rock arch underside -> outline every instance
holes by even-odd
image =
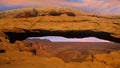
[[[17,50],[14,46],[21,42],[21,44],[23,40],[29,37],[33,37],[50,36],[62,36],[70,38],[78,38],[91,37],[95,37],[115,42],[120,43],[120,16],[108,16],[93,14],[87,13],[73,9],[63,8],[65,9],[59,8],[50,9],[43,8],[45,9],[39,8],[41,9],[37,8],[34,9],[30,8],[28,9],[23,9],[13,10],[2,12],[0,14],[0,44],[3,45],[7,44],[8,46],[4,47],[5,46],[1,46],[1,53],[2,51],[7,52],[3,50],[5,49],[11,52],[14,48]],[[88,57],[91,59],[90,62],[96,64],[97,64],[95,61],[94,63],[94,59],[98,61],[97,62],[104,66],[108,67],[109,68],[109,65],[114,68],[115,66],[116,68],[120,65],[119,63],[120,61],[110,63],[106,60],[103,63],[103,59],[99,60],[100,55],[97,56],[99,57],[92,55],[94,56]],[[109,54],[105,54],[104,58],[107,56],[112,55],[110,54],[114,53],[119,56],[120,52],[118,51],[116,52],[112,52]],[[56,62],[59,61],[62,63],[64,61],[58,60],[57,59],[57,58],[51,58],[52,61],[52,59],[54,60],[56,59]],[[5,62],[9,64],[11,62],[7,62],[11,59],[7,60],[3,59],[0,61],[4,60]],[[9,49],[7,49],[5,48],[10,46],[8,45],[14,45]],[[115,60],[118,60],[118,58],[115,58]],[[111,66],[112,63],[115,65]],[[48,62],[51,60],[47,60]],[[18,41],[17,42],[17,43],[14,42]],[[20,59],[19,61],[21,61]],[[69,64],[71,64],[70,62]],[[69,68],[69,66],[67,67]]]

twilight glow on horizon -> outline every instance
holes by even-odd
[[[104,14],[117,15],[119,14],[120,16],[120,0],[0,0],[0,11],[8,10],[13,9],[21,8],[34,7],[44,7],[42,6],[46,7],[44,6],[59,7],[68,7],[77,9],[88,12],[92,12]]]
[[[49,40],[53,42],[109,42],[111,41],[100,39],[95,37],[91,37],[81,38],[67,38],[59,36],[46,36],[42,37],[30,37],[26,39],[45,39]]]

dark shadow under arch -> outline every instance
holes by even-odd
[[[42,30],[34,30],[32,31],[34,32],[26,31],[23,33],[8,32],[5,32],[5,33],[8,37],[11,43],[13,43],[17,40],[20,40],[21,41],[29,37],[35,37],[50,36],[61,36],[69,38],[79,38],[90,37],[94,37],[102,39],[111,41],[115,42],[120,43],[120,38],[116,38],[111,36],[110,33],[102,32],[96,32],[88,30],[78,31],[74,30],[64,31],[56,31]]]

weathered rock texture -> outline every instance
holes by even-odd
[[[98,15],[87,13],[81,12],[83,11],[78,11],[73,9],[67,8],[32,8],[27,9],[23,9],[13,10],[2,12],[1,11],[0,18],[0,36],[5,36],[10,39],[11,42],[13,39],[13,43],[16,40],[22,40],[28,37],[32,36],[36,36],[53,35],[58,35],[68,37],[81,37],[94,36],[100,38],[101,38],[112,41],[119,42],[120,38],[120,16],[108,16]]]
[[[33,55],[34,49],[33,49],[29,47],[24,47],[24,44],[21,40],[27,39],[25,38],[29,37],[34,36],[32,37],[39,36],[56,35],[68,37],[84,37],[93,36],[104,39],[120,43],[120,16],[108,16],[98,15],[86,13],[72,9],[66,8],[37,8],[33,9],[29,8],[30,9],[23,9],[13,10],[2,12],[0,12],[0,68],[25,68],[29,67],[34,68],[119,68],[120,66],[120,59],[118,58],[120,54],[119,50],[114,53],[106,54],[104,56],[100,55],[95,55],[91,57],[93,58],[88,58],[87,61],[80,63],[74,62],[66,63],[62,60],[54,57],[50,58],[41,58]],[[20,41],[21,42],[11,43],[9,42],[15,42],[16,40],[20,40]],[[103,58],[100,59],[98,58],[102,56]],[[110,56],[110,58],[107,58],[107,56]],[[33,51],[32,54],[30,51]],[[112,59],[112,62],[109,61]],[[23,47],[22,49],[19,48]]]

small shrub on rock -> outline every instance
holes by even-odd
[[[76,16],[75,13],[69,12],[67,12],[67,15],[70,16]]]
[[[39,13],[37,9],[33,9],[33,14],[35,17],[38,16]]]
[[[55,11],[51,11],[50,13],[49,11],[49,15],[54,16],[60,16],[62,14],[60,13]]]

